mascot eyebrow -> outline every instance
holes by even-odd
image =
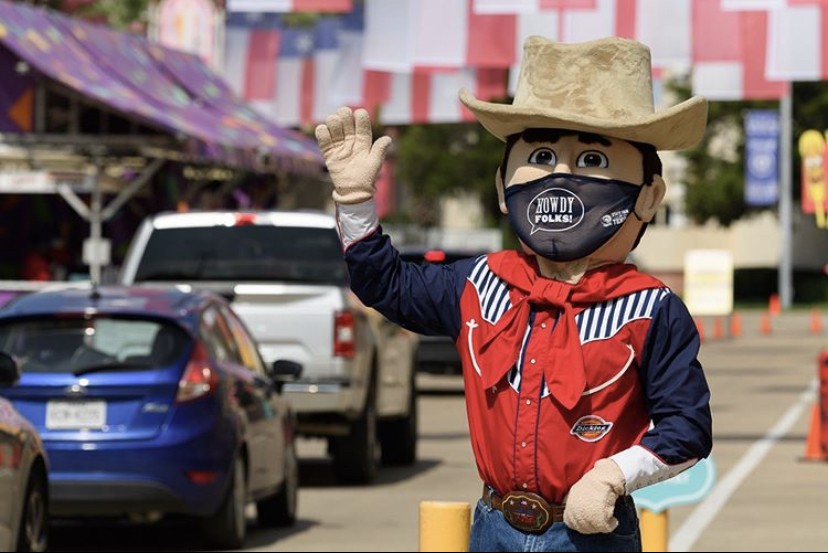
[[[521,139],[530,144],[541,142],[555,143],[562,137],[575,135],[582,144],[599,144],[606,147],[611,146],[611,141],[605,137],[597,134],[563,129],[530,128],[507,137],[502,161],[500,165],[500,175],[505,183],[506,177],[506,171],[507,163],[511,150],[516,142]],[[654,175],[662,175],[662,163],[654,146],[648,144],[632,141],[627,141],[641,152],[643,168],[643,185],[652,185]]]

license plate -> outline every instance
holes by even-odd
[[[46,428],[57,430],[80,429],[91,429],[102,428],[106,423],[106,402],[99,401],[66,402],[58,401],[51,401],[47,403],[46,416]]]

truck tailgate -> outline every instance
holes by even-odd
[[[346,306],[342,291],[337,286],[278,284],[247,284],[235,286],[232,306],[258,340],[262,356],[268,364],[280,358],[298,361],[304,365],[303,378],[318,376],[331,376],[331,359],[333,352],[334,314]]]

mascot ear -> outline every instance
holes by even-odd
[[[643,185],[635,207],[635,213],[641,221],[646,223],[651,222],[666,193],[666,185],[661,176],[657,174],[653,176],[653,182],[649,185]]]
[[[504,185],[501,173],[500,168],[498,168],[495,177],[495,181],[497,192],[500,211],[504,214],[508,214],[508,209],[505,200],[504,189]]]

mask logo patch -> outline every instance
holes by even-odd
[[[578,196],[568,190],[560,188],[551,188],[543,191],[532,199],[527,208],[526,214],[531,227],[530,235],[534,234],[539,231],[552,232],[559,232],[566,231],[575,227],[584,219],[584,204]]]
[[[605,437],[612,427],[614,423],[606,421],[601,417],[597,415],[586,415],[577,420],[571,429],[570,433],[584,442],[595,442]]]
[[[613,212],[605,215],[601,218],[601,222],[604,227],[607,227],[619,225],[625,222],[629,214],[629,209],[624,209],[622,210]]]

